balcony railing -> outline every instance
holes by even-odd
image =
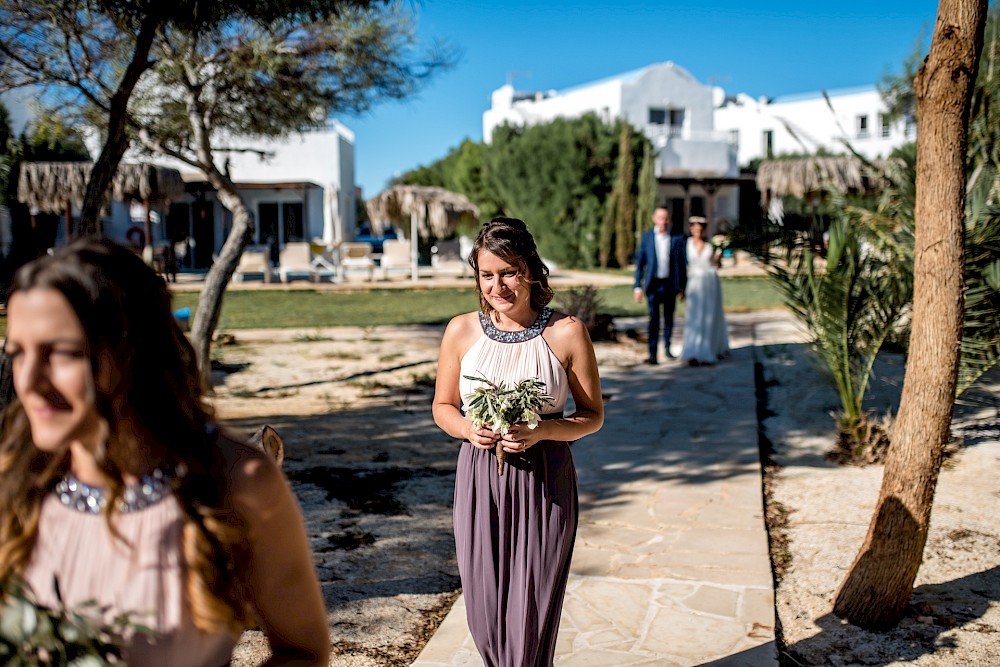
[[[730,131],[716,130],[691,130],[676,126],[657,126],[647,126],[646,132],[647,136],[656,145],[664,145],[671,140],[678,140],[704,142],[722,142],[734,145],[738,143]]]

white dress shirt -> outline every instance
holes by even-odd
[[[670,266],[670,236],[666,233],[661,233],[654,231],[655,252],[657,260],[656,272],[655,276],[660,279],[665,279],[669,276]]]

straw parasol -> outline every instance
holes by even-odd
[[[17,195],[18,200],[41,212],[62,213],[68,201],[82,208],[85,191],[93,165],[88,162],[26,162],[21,167]],[[180,199],[184,194],[184,183],[178,170],[147,164],[121,164],[113,180],[112,191],[114,199],[125,201],[159,202],[168,203]]]
[[[366,201],[366,210],[374,231],[380,233],[409,217],[410,223],[411,261],[411,276],[414,282],[417,278],[417,238],[432,236],[442,239],[452,233],[463,220],[478,224],[479,208],[464,196],[436,186],[394,185]]]
[[[379,233],[392,226],[394,222],[401,222],[409,218],[417,223],[417,232],[422,237],[434,236],[441,239],[452,233],[461,221],[467,220],[474,222],[478,221],[479,209],[463,195],[435,186],[403,185],[395,185],[380,193],[366,202],[366,209],[374,230]]]
[[[67,239],[71,238],[71,205],[82,208],[86,189],[93,166],[91,162],[28,162],[21,165],[17,194],[17,198],[34,211],[65,214]],[[122,201],[138,201],[143,203],[146,209],[145,242],[149,247],[151,236],[151,225],[149,217],[149,207],[151,203],[168,204],[183,197],[185,192],[183,180],[178,170],[149,164],[120,164],[112,182],[111,192],[114,199]]]
[[[883,175],[888,166],[888,161],[874,161],[869,165],[854,157],[811,157],[799,159],[762,161],[756,177],[757,190],[777,197],[792,196],[803,198],[808,194],[826,190],[832,190],[842,193],[862,193],[880,189],[885,184]]]

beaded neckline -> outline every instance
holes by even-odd
[[[138,482],[126,486],[116,508],[123,513],[136,512],[155,504],[171,493],[170,479],[162,469],[156,469],[152,473],[142,476]],[[106,492],[104,488],[87,485],[79,480],[72,472],[68,472],[56,485],[54,492],[61,503],[80,512],[94,514],[100,514],[107,504]]]
[[[504,343],[520,343],[540,336],[552,315],[553,311],[550,307],[543,307],[530,327],[519,331],[506,331],[498,329],[493,323],[490,317],[480,311],[479,318],[485,335],[492,340]]]

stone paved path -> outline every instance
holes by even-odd
[[[586,667],[644,665],[663,667],[775,667],[773,588],[763,513],[754,388],[754,342],[794,339],[797,333],[785,313],[768,312],[728,316],[734,354],[714,367],[688,368],[675,361],[655,367],[614,368],[603,372],[603,389],[609,396],[605,426],[600,433],[581,441],[574,450],[581,488],[581,520],[561,626],[556,662],[561,667]],[[462,667],[482,664],[466,628],[464,601],[460,598],[413,667]]]

